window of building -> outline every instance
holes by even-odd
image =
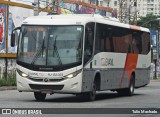
[[[117,1],[114,1],[114,6],[117,6]]]

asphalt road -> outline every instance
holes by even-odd
[[[155,82],[152,81],[150,84],[145,87],[137,89],[135,89],[135,93],[134,95],[130,97],[124,96],[119,96],[116,92],[112,92],[108,91],[98,92],[96,99],[94,102],[87,102],[79,98],[74,95],[68,94],[59,94],[47,95],[45,102],[39,102],[35,101],[33,94],[34,93],[28,92],[24,92],[20,93],[16,90],[10,90],[0,91],[0,108],[22,108],[20,109],[27,108],[160,108],[160,82]],[[108,114],[110,115],[102,114],[98,115],[98,117],[104,117],[108,116],[115,117],[129,117],[127,116],[134,117],[159,117],[160,115],[156,114],[133,114],[129,115],[127,114],[121,115],[123,114],[116,114],[116,111],[115,114]],[[75,115],[65,114],[65,117],[86,116],[86,115],[78,115],[80,114]],[[87,113],[87,117],[97,117],[97,115],[95,114],[88,114]],[[63,116],[63,114],[59,114],[61,115],[53,115],[57,117],[62,116]],[[44,115],[47,116],[52,116],[50,115]]]

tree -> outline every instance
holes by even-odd
[[[141,18],[137,21],[137,25],[140,26],[145,27],[150,29],[154,29],[153,30],[158,28],[159,26],[159,20],[158,22],[157,18],[160,18],[160,16],[158,16],[151,14],[147,14],[146,17],[139,17]]]

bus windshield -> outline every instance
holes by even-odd
[[[18,51],[18,56],[17,61],[18,61],[32,65],[49,66],[55,66],[72,64],[77,63],[81,63],[82,59],[82,46],[83,30],[83,26],[60,26],[56,25],[52,26],[39,26],[23,25],[21,31],[19,42]]]

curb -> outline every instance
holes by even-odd
[[[149,80],[152,82],[160,82],[160,79],[151,79],[153,80]]]
[[[16,86],[2,86],[1,88],[0,86],[0,91],[9,90],[16,90],[17,89]]]

